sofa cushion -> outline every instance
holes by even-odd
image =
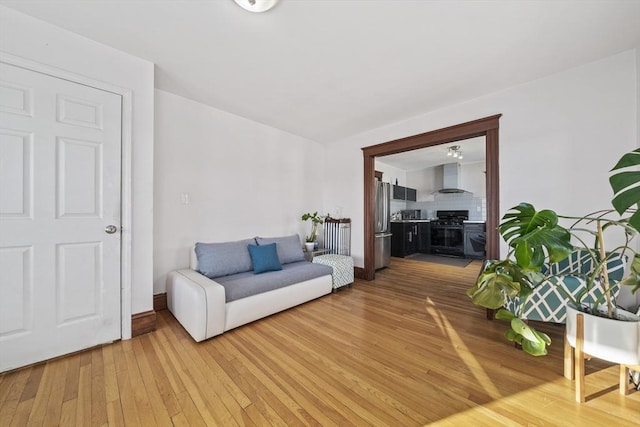
[[[255,239],[245,239],[239,241],[216,243],[196,243],[195,250],[198,262],[198,271],[209,278],[214,278],[250,271],[252,270],[252,262],[247,246],[250,244],[256,244]]]
[[[299,235],[295,234],[294,235],[278,237],[269,237],[265,238],[257,236],[256,241],[258,245],[264,245],[274,243],[276,244],[277,252],[281,263],[284,264],[306,260],[305,259]]]
[[[264,274],[254,274],[250,272],[239,273],[234,275],[217,278],[215,281],[220,284],[225,288],[225,298],[226,302],[237,300],[247,297],[298,283],[327,275],[331,275],[333,271],[331,267],[319,264],[315,264],[305,261],[301,261],[282,265],[282,270],[274,271]]]
[[[252,261],[254,274],[258,274],[266,272],[282,270],[282,267],[278,257],[275,243],[260,246],[248,244],[248,248]]]

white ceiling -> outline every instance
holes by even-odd
[[[405,171],[414,171],[444,164],[457,162],[461,164],[474,163],[486,160],[486,146],[485,137],[483,136],[445,144],[389,155],[376,157],[376,161],[396,168]],[[448,149],[453,146],[459,146],[463,154],[463,159],[458,159],[448,156]]]
[[[281,0],[274,9],[262,14],[245,11],[231,0],[0,0],[2,4],[155,63],[157,88],[320,142],[330,142],[528,81],[622,51],[640,46],[640,0],[576,1],[462,1],[379,0]]]

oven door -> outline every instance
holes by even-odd
[[[431,253],[438,254],[464,257],[464,240],[463,225],[448,225],[432,224],[431,229]]]

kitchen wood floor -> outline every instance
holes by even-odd
[[[159,327],[156,332],[12,372],[0,376],[0,425],[126,425],[133,426],[332,425],[416,426],[423,425],[567,425],[640,425],[640,391],[624,398],[617,391],[617,368],[598,361],[587,362],[587,404],[574,403],[573,384],[562,376],[562,328],[553,325],[544,329],[555,339],[548,357],[532,358],[502,340],[504,323],[485,320],[484,311],[472,305],[464,293],[482,265],[477,260],[463,268],[393,258],[392,264],[371,282],[357,281],[353,287],[258,321],[196,345],[167,310],[158,314]]]

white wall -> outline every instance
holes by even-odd
[[[154,293],[165,292],[165,274],[174,269],[187,267],[189,262],[189,249],[196,241],[217,242],[262,236],[278,236],[296,233],[302,238],[309,233],[311,225],[300,220],[302,213],[316,211],[326,214],[322,207],[322,193],[323,149],[319,144],[160,90],[156,90],[155,146],[155,190]],[[189,204],[182,204],[181,196],[184,192],[189,194]]]
[[[153,64],[7,8],[0,6],[0,50],[13,55],[117,86],[133,90],[132,157],[132,196],[133,200],[132,219],[132,275],[131,306],[133,314],[150,310],[153,306],[152,278],[153,218],[153,94],[154,74]]]
[[[403,186],[407,186],[407,173],[403,170],[389,165],[380,160],[376,159],[375,164],[375,170],[383,173],[382,182],[387,182],[392,184],[396,184],[397,179],[397,185]]]
[[[460,188],[470,192],[476,197],[482,198],[486,197],[486,165],[484,161],[479,162],[465,163],[461,164],[460,173]]]
[[[631,50],[611,57],[512,88],[332,143],[327,148],[327,158],[335,159],[331,173],[325,173],[324,205],[329,206],[340,201],[352,214],[352,252],[356,266],[363,266],[363,156],[360,148],[501,113],[500,128],[500,215],[521,201],[528,201],[540,208],[551,208],[566,214],[579,214],[610,206],[611,191],[608,186],[607,173],[621,154],[638,146],[638,127],[636,50]],[[556,183],[564,183],[559,190]]]

